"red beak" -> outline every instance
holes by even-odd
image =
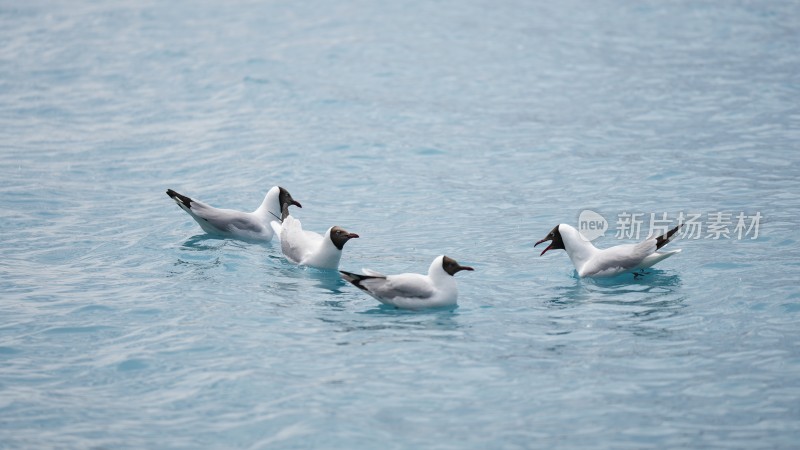
[[[545,238],[535,243],[534,247],[538,246],[540,244],[549,240],[551,240],[547,238]],[[552,244],[547,247],[541,252],[540,256],[543,256],[546,252],[552,248]]]

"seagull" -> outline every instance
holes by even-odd
[[[300,203],[294,200],[287,190],[278,186],[274,186],[269,190],[260,206],[252,213],[244,212],[228,209],[219,209],[211,206],[178,193],[170,188],[165,192],[185,211],[195,220],[206,233],[223,237],[254,241],[270,241],[274,235],[274,227],[269,223],[274,222],[280,223],[282,208],[291,205],[302,207]]]
[[[548,250],[565,249],[580,277],[607,277],[647,268],[681,251],[680,249],[663,252],[657,251],[670,242],[676,233],[684,224],[680,224],[660,237],[652,237],[635,244],[624,244],[605,249],[599,249],[580,235],[578,230],[568,224],[559,224],[543,239],[537,242],[534,247],[546,241],[553,241],[542,252],[540,256],[544,255]]]
[[[279,231],[282,253],[291,261],[297,264],[324,270],[334,270],[338,269],[343,247],[351,238],[359,238],[358,234],[351,233],[338,226],[331,227],[322,235],[315,232],[303,230],[299,220],[288,214],[288,205],[283,205],[282,224]],[[278,233],[278,225],[273,223],[273,227]]]
[[[340,271],[342,278],[369,294],[383,304],[394,306],[398,308],[415,310],[427,308],[435,308],[456,305],[458,292],[454,275],[458,272],[463,270],[474,271],[472,267],[459,265],[455,260],[444,255],[440,255],[434,259],[429,268],[427,275],[412,273],[407,273],[392,275],[386,275],[367,269],[362,269],[364,274],[357,274],[344,271]]]

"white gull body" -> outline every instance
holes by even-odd
[[[552,249],[564,249],[568,255],[580,277],[607,277],[650,267],[659,262],[681,251],[680,249],[669,251],[657,251],[662,247],[670,242],[682,225],[679,225],[660,237],[652,237],[635,244],[624,244],[605,249],[598,249],[590,242],[583,238],[578,230],[568,224],[558,224],[546,237],[535,244],[535,246],[546,241],[553,241],[550,245],[542,251],[541,255]]]
[[[441,255],[434,259],[429,268],[427,275],[412,273],[407,273],[392,275],[386,275],[363,268],[364,275],[340,271],[343,278],[384,304],[394,306],[398,308],[416,310],[428,308],[436,308],[457,305],[458,291],[454,274],[462,270],[472,271],[473,268],[459,265],[454,259]]]
[[[348,232],[340,227],[336,226],[330,228],[322,235],[315,232],[303,230],[301,222],[290,215],[284,214],[282,226],[280,228],[280,238],[282,253],[291,261],[297,264],[327,270],[338,270],[344,244],[350,239],[360,237],[356,234]]]
[[[178,193],[170,188],[166,193],[186,212],[196,221],[205,232],[217,236],[253,241],[270,241],[274,235],[274,226],[269,222],[275,222],[279,229],[281,213],[283,206],[294,205],[301,207],[300,203],[296,202],[286,190],[278,186],[274,186],[270,189],[259,207],[254,212],[245,212],[234,210],[216,208]]]

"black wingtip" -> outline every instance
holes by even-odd
[[[657,250],[659,249],[671,241],[672,238],[683,225],[683,223],[681,223],[665,234],[657,238]]]
[[[357,275],[346,271],[339,270],[339,272],[343,278],[349,281],[348,277],[349,278],[351,278],[356,276]]]
[[[361,281],[367,279],[378,278],[382,278],[380,277],[367,275],[357,274],[340,270],[339,272],[344,280],[345,280],[362,290],[367,291],[365,287],[361,285]]]
[[[168,196],[181,203],[187,208],[191,208],[192,199],[183,195],[178,193],[172,189],[168,189],[166,192]]]

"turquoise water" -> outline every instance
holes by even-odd
[[[0,448],[793,448],[800,439],[800,289],[798,285],[800,190],[800,5],[796,2],[599,1],[595,2],[320,2],[0,2]],[[295,214],[311,230],[340,225],[362,236],[346,245],[341,268],[420,273],[442,252],[477,270],[458,274],[459,308],[415,313],[386,309],[333,274],[295,267],[282,259],[279,246],[210,239],[163,193],[168,187],[221,207],[253,210],[273,184],[285,186],[304,207]],[[560,222],[576,224],[582,210],[596,211],[609,221],[610,231],[595,243],[602,248],[621,242],[614,234],[621,213],[732,215],[729,237],[682,238],[668,245],[684,252],[657,265],[646,277],[578,280],[564,252],[541,253],[532,246]],[[737,214],[761,217],[757,236],[733,234]]]

